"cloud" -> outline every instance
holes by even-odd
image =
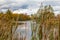
[[[13,12],[14,13],[25,13],[23,14],[28,13],[28,15],[33,14],[37,12],[38,8],[33,8],[35,9],[20,9]]]
[[[0,3],[5,2],[5,0],[0,0]]]
[[[55,14],[56,15],[60,14],[60,11],[56,11],[54,12]]]
[[[14,11],[12,12],[16,12],[21,13],[19,12],[24,13],[28,13],[29,14],[36,13],[38,9],[38,7],[39,9],[42,1],[43,5],[52,5],[52,6],[54,10],[54,12],[58,13],[56,12],[60,11],[60,1],[58,0],[45,0],[47,1],[43,0],[0,0],[0,9],[1,11],[6,10],[9,8],[10,9]]]
[[[56,11],[60,11],[60,6],[53,6],[53,9]]]
[[[53,6],[54,11],[55,15],[60,14],[60,6],[59,5],[57,6]]]

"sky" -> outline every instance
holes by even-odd
[[[36,13],[40,7],[42,1],[43,5],[51,5],[53,7],[54,11],[54,12],[56,15],[60,13],[60,1],[58,0],[0,0],[0,11],[4,11],[3,12],[7,10],[7,9],[11,9],[13,12],[14,13],[27,13],[28,15]]]

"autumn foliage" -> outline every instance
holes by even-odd
[[[8,9],[7,12],[3,13],[4,12],[0,12],[0,40],[13,40],[13,35],[16,30],[18,26],[17,21],[25,21],[30,20],[30,16],[25,14],[14,14],[12,11]],[[13,28],[13,25],[15,29],[14,32],[12,32]],[[15,21],[16,21],[16,22],[15,23]]]

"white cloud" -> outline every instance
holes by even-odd
[[[1,9],[1,11],[6,12],[8,10],[6,9]]]
[[[0,7],[1,8],[6,7],[10,7],[8,5],[4,5]]]
[[[28,13],[28,15],[33,14],[37,12],[38,8],[33,8],[35,9],[20,9],[13,12],[14,13],[25,13],[23,14]]]
[[[46,0],[49,1],[60,1],[60,0]]]
[[[15,0],[13,1],[20,2],[26,2],[28,0]]]
[[[5,0],[0,0],[0,3],[5,2]]]
[[[40,6],[41,2],[42,2],[47,5],[49,5],[49,4],[53,6],[53,8],[55,11],[55,13],[59,13],[60,9],[60,1],[58,0],[0,0],[0,6],[1,4],[0,9],[1,11],[3,9],[4,10],[8,8],[11,8],[14,12],[15,13],[16,12],[21,13],[19,12],[24,13],[28,13],[29,14],[36,13],[38,9]],[[22,8],[25,7],[27,8]]]
[[[53,6],[54,11],[55,15],[60,14],[60,6]]]
[[[56,15],[60,14],[60,11],[56,11],[54,12],[55,14]]]
[[[53,9],[57,11],[60,10],[60,6],[53,6]]]

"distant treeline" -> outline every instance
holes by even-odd
[[[21,13],[19,14],[18,13],[13,13],[11,10],[8,9],[4,14],[3,12],[0,12],[0,19],[2,19],[3,18],[3,19],[5,18],[6,20],[8,20],[13,18],[15,20],[18,18],[18,21],[27,21],[27,20],[30,20],[31,18],[29,15],[26,14],[21,14]],[[3,17],[4,17],[4,18]]]

